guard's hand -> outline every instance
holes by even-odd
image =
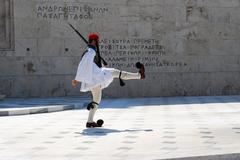
[[[73,81],[72,79],[72,86],[75,87],[77,86],[78,82],[78,81],[74,79]]]

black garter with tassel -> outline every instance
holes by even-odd
[[[121,87],[125,86],[125,84],[121,78],[122,71],[120,71],[119,78],[120,86],[123,86]]]

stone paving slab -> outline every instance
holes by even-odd
[[[108,160],[132,160],[139,159],[144,160],[185,159],[190,160],[194,159],[205,160],[209,159],[214,160],[232,159],[239,160],[240,150],[240,96],[231,96],[227,97],[187,97],[139,99],[108,99],[103,101],[95,117],[97,119],[101,118],[105,120],[104,128],[86,129],[85,125],[88,114],[88,110],[70,110],[62,112],[57,112],[45,114],[37,114],[21,116],[16,116],[0,117],[0,151],[1,159],[8,160],[38,160],[42,159],[65,160],[97,160],[101,159]]]
[[[60,111],[70,110],[75,109],[79,109],[79,107],[74,105],[58,105],[56,106],[52,105],[50,106],[34,107],[18,108],[9,108],[0,110],[0,116],[13,116],[24,115],[33,114],[48,113]]]
[[[69,97],[62,97],[60,98],[30,98],[26,99],[18,98],[12,98],[4,99],[6,100],[0,102],[0,116],[10,116],[23,115],[32,114],[47,113],[61,111],[76,109],[80,109],[84,108],[85,105],[86,107],[86,103],[90,101],[89,98]]]
[[[85,102],[89,100],[89,98],[71,97],[58,97],[54,98],[18,98],[7,98],[0,102],[0,109],[7,108],[20,108],[33,107],[37,106],[52,105],[65,105],[81,103]]]
[[[225,154],[223,155],[214,155],[200,156],[192,157],[176,158],[171,158],[167,160],[239,160],[240,158],[240,154]]]

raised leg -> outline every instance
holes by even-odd
[[[135,73],[123,71],[117,70],[119,69],[114,69],[114,72],[113,70],[112,74],[114,78],[119,78],[120,73],[121,71],[121,75],[120,78],[124,80],[138,79],[142,78],[141,77],[140,73]]]

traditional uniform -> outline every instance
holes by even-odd
[[[83,55],[78,67],[77,73],[74,81],[76,81],[81,82],[81,86],[80,91],[83,92],[91,91],[93,100],[88,106],[87,109],[90,110],[88,120],[86,127],[100,127],[99,124],[95,123],[93,120],[96,111],[101,100],[102,93],[102,89],[108,87],[113,80],[114,78],[125,79],[123,80],[136,79],[143,79],[145,78],[144,67],[139,61],[136,65],[139,69],[139,73],[132,73],[124,71],[121,71],[117,69],[111,68],[102,67],[101,60],[101,58],[98,51],[98,42],[99,38],[97,34],[92,34],[90,35],[89,36],[89,41],[94,40],[96,41],[96,46],[92,45],[89,45],[87,50]]]
[[[94,87],[100,86],[102,90],[103,89],[105,88],[113,81],[114,77],[112,76],[112,72],[115,70],[112,68],[108,68],[104,67],[100,68],[94,63],[94,57],[96,56],[96,52],[94,48],[95,47],[89,46],[88,50],[87,51],[82,58],[82,59],[79,64],[77,72],[75,79],[80,82],[81,82],[81,87],[80,91],[84,92],[89,91],[91,91],[91,88],[96,88]]]

